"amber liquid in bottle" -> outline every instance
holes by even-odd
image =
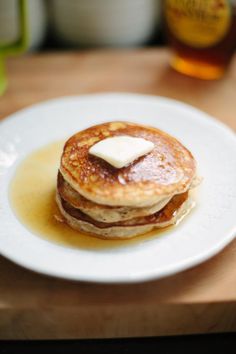
[[[218,79],[223,75],[230,62],[236,46],[236,7],[232,5],[230,1],[218,0],[165,0],[165,14],[167,34],[170,45],[173,50],[173,55],[171,61],[171,65],[178,71],[191,76],[203,79]]]

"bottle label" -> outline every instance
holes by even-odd
[[[166,18],[167,24],[173,36],[185,44],[197,48],[204,48],[213,46],[222,40],[227,33],[231,24],[231,6],[228,0],[166,0]]]

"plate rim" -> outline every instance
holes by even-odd
[[[8,122],[19,118],[15,117],[20,113],[21,114],[29,111],[33,109],[42,107],[50,103],[55,103],[58,101],[67,101],[75,99],[81,99],[102,98],[105,96],[116,98],[123,98],[123,97],[149,100],[153,100],[162,101],[166,103],[173,103],[181,107],[188,109],[205,116],[204,119],[211,123],[215,125],[215,127],[221,128],[228,132],[232,137],[236,138],[236,132],[229,126],[216,118],[210,114],[190,104],[176,99],[163,96],[142,93],[124,92],[115,91],[113,92],[105,92],[104,92],[74,95],[65,95],[44,100],[26,106],[8,115],[3,117],[0,121],[0,127]]]

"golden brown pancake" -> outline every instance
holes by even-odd
[[[140,208],[125,207],[119,206],[118,207],[99,204],[93,202],[85,198],[73,189],[64,179],[60,172],[58,172],[57,183],[57,190],[61,197],[65,201],[75,208],[80,209],[84,213],[88,215],[93,219],[98,221],[107,222],[116,222],[131,219],[137,217],[149,215],[153,214],[162,209],[170,200],[172,196],[168,196],[152,206]]]
[[[136,236],[152,230],[152,229],[157,228],[166,227],[173,224],[188,210],[189,206],[188,192],[174,196],[170,202],[160,211],[152,215],[114,223],[109,223],[99,222],[93,219],[79,210],[73,207],[57,194],[57,202],[61,212],[68,224],[73,228],[79,231],[85,232],[103,238],[127,238]]]
[[[74,135],[66,142],[61,160],[60,170],[64,178],[79,194],[95,203],[113,206],[143,207],[155,204],[164,198],[176,194],[181,194],[188,190],[196,173],[196,163],[191,153],[178,141],[174,138],[158,129],[127,122],[110,122],[91,127]],[[89,154],[90,147],[101,140],[106,138],[121,135],[126,135],[143,138],[153,142],[155,146],[152,152],[146,155],[141,157],[126,167],[119,169],[115,168],[103,160]]]

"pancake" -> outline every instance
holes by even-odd
[[[163,228],[173,224],[183,216],[189,209],[191,205],[191,201],[188,197],[188,192],[186,192],[181,194],[174,196],[168,204],[160,211],[152,215],[114,223],[107,223],[95,221],[90,217],[72,206],[60,197],[58,193],[56,197],[59,208],[65,220],[73,229],[91,234],[91,235],[103,238],[115,239],[128,238],[143,234],[157,228]]]
[[[65,179],[72,188],[82,196],[94,203],[109,206],[117,206],[138,208],[152,206],[165,199],[176,194],[182,194],[188,190],[193,180],[196,173],[196,164],[192,155],[181,143],[171,136],[155,128],[140,125],[126,122],[110,122],[91,127],[72,136],[65,144],[61,160],[60,171]],[[89,154],[90,147],[101,140],[106,138],[121,135],[127,135],[146,139],[154,143],[155,146],[151,153],[141,157],[126,167],[119,169],[115,168],[103,160]]]
[[[79,209],[85,214],[89,215],[92,219],[103,222],[116,222],[153,214],[162,209],[170,200],[173,197],[171,196],[166,197],[157,203],[152,206],[148,207],[139,208],[125,207],[121,207],[109,206],[95,203],[85,198],[73,189],[64,179],[60,172],[58,172],[57,183],[57,190],[61,197],[68,203],[75,208]]]

